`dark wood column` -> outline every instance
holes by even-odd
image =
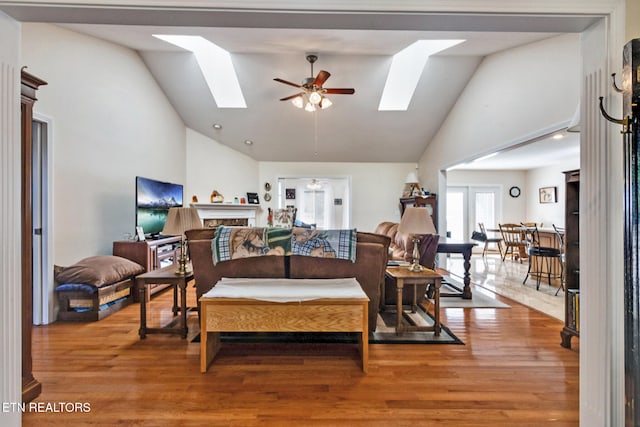
[[[33,106],[36,100],[36,92],[39,87],[48,83],[22,70],[21,77],[21,212],[22,219],[21,232],[22,247],[21,251],[22,263],[21,267],[22,273],[22,401],[29,402],[38,396],[41,391],[41,385],[34,377],[32,373],[32,336],[33,314],[33,293],[32,289],[33,283],[33,261],[32,238],[33,232],[32,209],[32,128]]]
[[[638,396],[640,392],[640,248],[640,212],[639,208],[640,198],[640,163],[639,159],[640,137],[638,130],[638,119],[640,112],[638,106],[638,102],[640,98],[640,39],[634,39],[625,45],[623,56],[623,79],[624,83],[623,96],[623,111],[624,117],[629,119],[628,132],[624,133],[624,162],[625,184],[624,200],[625,230],[624,252],[625,260],[625,289],[624,293],[625,315],[625,426],[640,426],[640,400]]]

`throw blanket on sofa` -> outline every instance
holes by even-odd
[[[322,230],[302,228],[289,229],[266,227],[235,227],[219,226],[212,242],[213,263],[240,258],[269,255],[301,255],[345,259],[355,262],[356,252],[356,229],[340,230]]]

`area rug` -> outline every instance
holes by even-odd
[[[441,308],[510,308],[510,306],[494,298],[491,292],[487,291],[476,286],[472,292],[472,299],[464,299],[458,296],[444,297],[440,297],[440,304]],[[443,280],[441,288],[441,292],[454,293],[458,292],[464,286],[462,282],[451,276],[443,276]]]
[[[446,327],[442,326],[440,336],[436,337],[433,332],[420,331],[406,332],[399,336],[395,334],[396,311],[392,310],[387,310],[378,314],[377,330],[369,335],[369,344],[465,344]],[[358,333],[310,332],[280,332],[274,333],[258,332],[221,333],[221,342],[263,343],[356,343],[358,339]],[[432,316],[419,307],[416,313],[411,314],[413,322],[419,325],[432,326],[433,320]],[[190,342],[200,342],[199,332]],[[409,323],[403,319],[405,325]]]

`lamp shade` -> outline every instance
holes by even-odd
[[[163,229],[162,234],[167,235],[178,235],[183,236],[187,230],[202,228],[202,224],[196,208],[175,207],[169,209],[168,216]]]
[[[407,176],[405,183],[410,184],[414,184],[419,182],[418,179],[417,174],[414,172],[410,172]]]
[[[402,216],[398,228],[398,233],[407,234],[437,234],[437,232],[430,214],[428,208],[424,207],[407,207]]]

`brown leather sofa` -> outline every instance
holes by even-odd
[[[368,305],[369,332],[375,331],[380,301],[380,292],[384,277],[390,241],[388,237],[376,234],[357,232],[356,261],[296,255],[278,256],[264,256],[234,259],[213,264],[212,241],[215,231],[192,230],[187,233],[187,237],[198,299],[209,290],[223,277],[266,278],[332,278],[355,277],[370,300]]]
[[[414,247],[413,236],[409,234],[398,233],[398,223],[392,222],[382,222],[376,228],[374,233],[386,236],[390,239],[389,255],[389,259],[396,260],[412,261],[413,247]],[[439,238],[439,235],[420,235],[419,251],[420,255],[420,264],[425,267],[434,269],[435,265],[435,260]],[[389,305],[396,303],[396,290],[395,283],[388,279],[385,282],[385,299],[384,304]],[[403,304],[409,304],[412,300],[413,292],[412,288],[405,288],[403,291]],[[418,296],[424,297],[426,290],[426,285],[421,285],[417,287]]]

